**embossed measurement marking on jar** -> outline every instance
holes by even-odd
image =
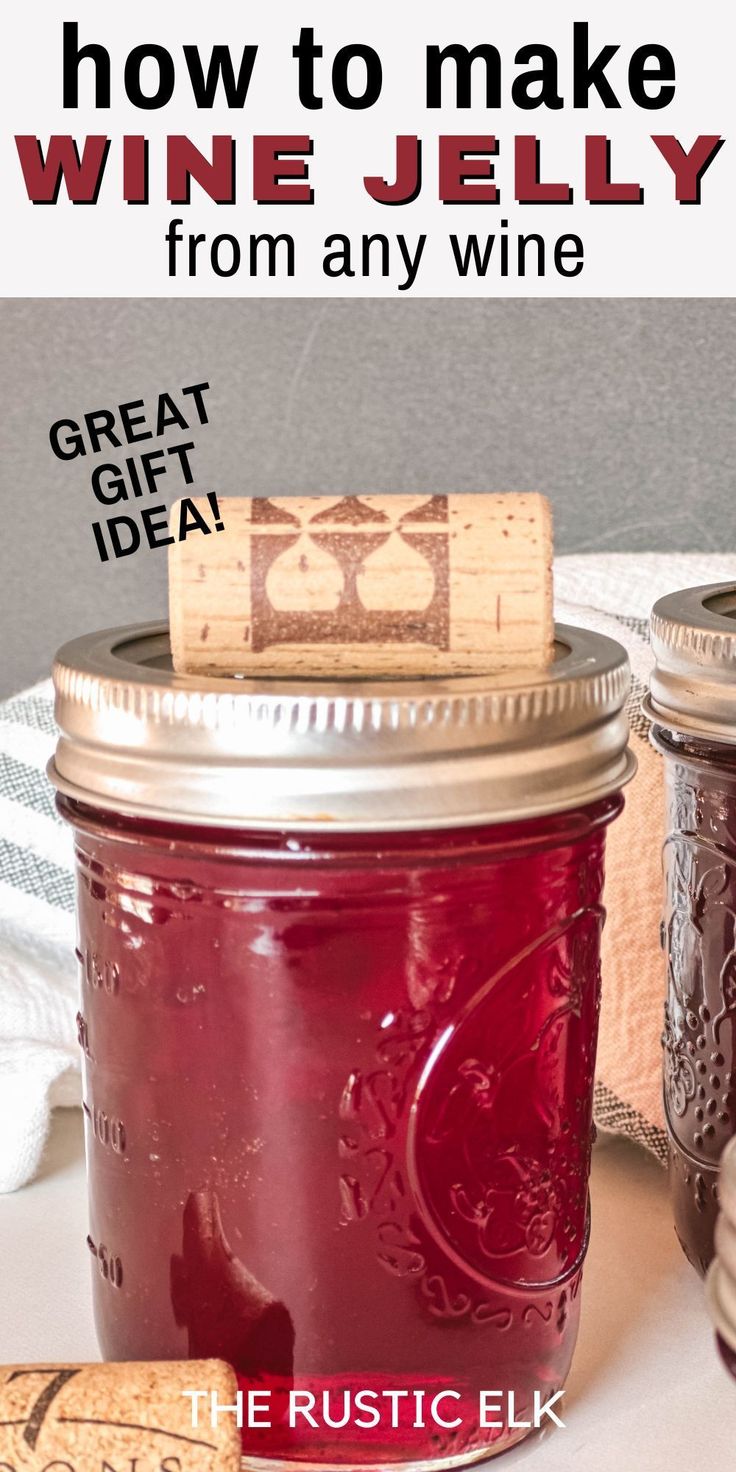
[[[120,1118],[110,1116],[103,1110],[84,1101],[83,1110],[90,1123],[93,1136],[103,1147],[109,1148],[119,1155],[124,1154],[126,1147],[126,1131],[123,1122]]]
[[[96,1244],[89,1234],[86,1239],[88,1248],[96,1260],[100,1276],[112,1286],[118,1288],[122,1286],[123,1278],[123,1267],[120,1257],[112,1254],[104,1244]]]
[[[83,953],[76,947],[75,954],[82,970],[83,979],[93,990],[103,992],[111,997],[119,992],[120,984],[119,968],[114,961],[101,961],[93,950],[87,948]]]

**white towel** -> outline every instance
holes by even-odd
[[[74,954],[74,894],[72,834],[57,816],[45,767],[55,745],[51,681],[46,681],[0,705],[0,1121],[0,1192],[15,1190],[33,1177],[39,1167],[53,1107],[80,1103],[79,1060],[76,1040],[77,970]],[[556,617],[612,634],[628,647],[636,680],[630,708],[635,741],[640,746],[647,734],[636,705],[647,682],[650,662],[645,624],[654,599],[675,588],[728,579],[736,574],[736,556],[701,554],[611,554],[562,557],[555,562]],[[646,984],[649,990],[651,1024],[642,1042],[643,1063],[637,1061],[635,1081],[614,1066],[619,1052],[623,1061],[630,1052],[625,999],[618,995],[607,1024],[604,981],[603,1040],[608,1072],[597,1084],[596,1115],[602,1125],[631,1135],[661,1156],[665,1147],[660,1118],[653,1101],[659,1098],[659,1013],[662,988],[662,961],[656,950],[657,915],[640,909],[641,934],[652,930],[651,946],[646,944]],[[611,915],[608,936],[616,936],[617,919]]]
[[[71,833],[55,813],[54,796],[44,770],[54,747],[53,694],[50,679],[16,697],[0,703],[0,1120],[0,1192],[13,1191],[35,1175],[40,1164],[52,1107],[80,1103],[79,1061],[76,1041],[77,971],[74,953],[74,913],[73,846]]]

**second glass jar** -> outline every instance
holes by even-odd
[[[664,755],[667,835],[664,851],[665,905],[661,936],[667,961],[667,989],[664,1030],[664,1103],[669,1145],[671,1191],[677,1235],[686,1254],[701,1275],[713,1258],[713,1233],[718,1210],[719,1161],[724,1148],[736,1130],[736,585],[711,585],[670,595],[656,603],[652,618],[652,640],[656,661],[648,710],[653,719],[652,741]]]

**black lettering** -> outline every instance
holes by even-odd
[[[192,484],[194,477],[192,470],[188,452],[192,451],[196,448],[194,442],[189,442],[168,447],[167,454],[178,458],[180,467],[185,484]]]
[[[167,428],[173,425],[186,430],[189,426],[186,419],[176,405],[173,398],[166,392],[159,394],[156,433],[157,437],[161,437]]]
[[[104,534],[101,522],[94,522],[92,528],[101,562],[106,562],[110,559],[104,539]]]
[[[101,446],[100,439],[105,438],[114,448],[121,448],[122,442],[114,432],[115,416],[112,411],[103,409],[98,411],[92,411],[84,415],[85,422],[93,454],[99,453]]]
[[[455,63],[455,96],[454,105],[458,108],[470,108],[472,104],[472,70],[474,62],[480,60],[485,63],[485,104],[488,109],[501,107],[502,62],[499,50],[493,45],[480,45],[471,50],[462,45],[454,44],[441,49],[437,46],[428,46],[426,61],[426,104],[428,108],[440,108],[442,104],[442,67],[449,60]]]
[[[113,505],[129,498],[125,480],[118,466],[113,464],[103,464],[95,467],[91,479],[91,485],[94,496],[102,505]],[[103,478],[109,475],[114,476],[103,486]]]
[[[648,110],[657,110],[668,106],[675,96],[676,71],[674,59],[671,52],[663,46],[655,44],[639,46],[633,53],[629,65],[629,88],[632,99],[640,108]],[[647,83],[659,83],[656,93],[647,92]],[[647,64],[653,57],[657,64],[654,68]]]
[[[526,236],[522,235],[518,236],[518,255],[517,270],[520,277],[526,276],[526,258],[528,245],[532,243],[536,246],[537,253],[536,266],[536,275],[543,278],[546,274],[545,263],[545,242],[541,235],[534,233]]]
[[[168,273],[170,277],[176,276],[177,258],[177,246],[183,241],[183,236],[179,228],[183,223],[182,218],[173,218],[170,223],[165,238],[168,248]],[[190,268],[191,266],[191,254],[190,256]]]
[[[343,46],[336,54],[332,68],[332,87],[335,98],[342,107],[352,110],[363,110],[372,107],[380,96],[382,88],[382,66],[379,55],[372,47],[358,44]],[[348,85],[348,74],[351,62],[357,59],[363,60],[365,67],[365,83],[363,91],[359,94],[351,91]]]
[[[119,405],[119,413],[123,429],[128,443],[133,443],[148,439],[153,437],[152,431],[148,430],[135,434],[135,426],[145,423],[145,414],[134,416],[131,411],[138,409],[144,409],[144,400],[137,400]]]
[[[323,273],[329,277],[336,278],[343,276],[351,278],[356,274],[351,265],[351,246],[349,237],[342,234],[332,234],[326,237],[324,245],[328,253],[323,260]],[[332,247],[339,244],[339,248],[333,250]]]
[[[573,27],[573,104],[575,108],[587,108],[589,104],[589,93],[591,88],[595,88],[601,100],[606,108],[620,108],[620,103],[610,83],[605,75],[605,70],[620,48],[616,45],[605,45],[591,63],[589,56],[589,27],[587,22],[574,22]]]
[[[257,45],[246,45],[243,50],[239,71],[236,79],[229,47],[224,45],[214,45],[205,75],[197,45],[184,45],[183,50],[188,69],[195,101],[198,108],[210,109],[214,106],[221,77],[227,108],[242,108],[246,101],[258,49]]]
[[[166,506],[162,505],[144,507],[141,511],[141,518],[149,545],[153,550],[157,547],[173,544],[175,538],[168,534],[168,514]]]
[[[292,53],[298,64],[298,94],[301,105],[309,110],[320,110],[323,105],[323,99],[315,94],[314,66],[315,59],[323,57],[323,49],[321,45],[316,45],[314,41],[314,28],[304,26],[300,31],[299,41],[293,48]]]
[[[229,278],[236,274],[240,268],[241,260],[241,250],[239,241],[237,237],[228,233],[218,234],[213,239],[210,252],[212,269],[217,276],[223,278]],[[221,262],[221,253],[223,245],[230,251],[230,261]]]
[[[127,457],[125,463],[126,469],[129,477],[134,496],[140,498],[143,494],[143,490],[134,457]]]
[[[133,106],[143,110],[154,110],[166,106],[173,95],[175,84],[175,69],[173,60],[167,49],[157,44],[138,45],[132,49],[125,62],[124,75],[124,82],[126,94]],[[146,95],[141,89],[141,70],[143,61],[152,58],[158,66],[159,71],[158,86],[155,92]]]
[[[206,242],[206,235],[198,233],[188,237],[188,244],[189,276],[197,276],[197,254],[200,245]]]
[[[380,248],[380,272],[383,277],[387,277],[390,271],[389,244],[388,237],[382,234],[364,235],[362,245],[362,274],[369,277],[371,273],[371,248],[377,244]]]
[[[404,236],[400,233],[397,237],[397,241],[406,273],[406,279],[398,284],[398,291],[406,291],[411,289],[417,276],[427,239],[426,234],[419,235],[416,248],[413,254]]]
[[[157,491],[156,477],[166,474],[166,465],[153,463],[164,459],[165,451],[161,449],[156,449],[144,453],[141,457],[141,466],[149,492],[155,495]]]
[[[555,243],[554,252],[554,264],[559,275],[572,278],[580,275],[584,268],[584,249],[582,240],[576,235],[570,234],[561,236]],[[564,262],[569,259],[572,263],[571,269],[566,269]]]
[[[481,253],[478,237],[474,235],[468,236],[464,248],[460,245],[459,237],[451,233],[450,238],[451,247],[458,273],[462,277],[467,277],[472,266],[476,276],[485,277],[489,268],[496,237],[492,234],[486,236],[485,250]]]
[[[206,410],[204,406],[203,396],[205,392],[209,392],[210,386],[208,382],[202,382],[202,383],[185,387],[182,389],[182,393],[193,397],[197,410],[200,423],[204,424],[208,424],[208,418]]]
[[[532,110],[544,106],[552,110],[561,110],[564,104],[558,88],[558,58],[553,48],[545,45],[535,44],[523,47],[516,53],[515,62],[528,67],[535,57],[540,58],[541,66],[537,69],[527,71],[515,79],[512,85],[511,94],[513,103],[523,110]],[[531,86],[538,90],[530,92]]]
[[[180,500],[178,504],[179,510],[179,519],[177,541],[185,540],[190,532],[197,530],[205,534],[210,534],[212,529],[189,496]],[[170,540],[174,541],[173,535]]]
[[[109,108],[111,104],[111,72],[110,55],[104,46],[91,43],[78,48],[78,22],[64,22],[62,28],[63,59],[62,64],[62,107],[67,108],[77,108],[79,104],[78,73],[81,60],[88,59],[94,63],[95,71],[95,109]]]
[[[52,425],[49,432],[49,437],[52,450],[55,456],[62,460],[70,460],[86,454],[86,450],[83,437],[78,424],[73,419],[61,419]],[[61,431],[69,429],[71,433],[62,442],[60,438]]]
[[[138,550],[141,541],[139,528],[134,520],[127,516],[111,517],[106,524],[113,553],[116,559],[131,555]],[[125,529],[130,535],[130,541],[126,546],[121,537],[121,532]]]
[[[275,277],[278,273],[277,247],[284,246],[286,254],[286,275],[293,278],[295,269],[295,243],[292,236],[285,234],[274,236],[264,234],[256,236],[251,236],[249,252],[249,267],[251,276],[259,275],[259,247],[265,247],[268,255],[268,266],[267,273],[269,277]]]

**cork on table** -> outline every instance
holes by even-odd
[[[21,1472],[42,1472],[51,1466],[65,1472],[100,1472],[101,1466],[155,1468],[165,1472],[241,1472],[241,1439],[234,1415],[221,1415],[213,1428],[210,1415],[200,1415],[198,1428],[193,1427],[192,1400],[186,1391],[201,1389],[216,1393],[219,1406],[234,1405],[238,1387],[234,1371],[220,1360],[182,1362],[18,1365],[0,1367],[0,1466]]]

